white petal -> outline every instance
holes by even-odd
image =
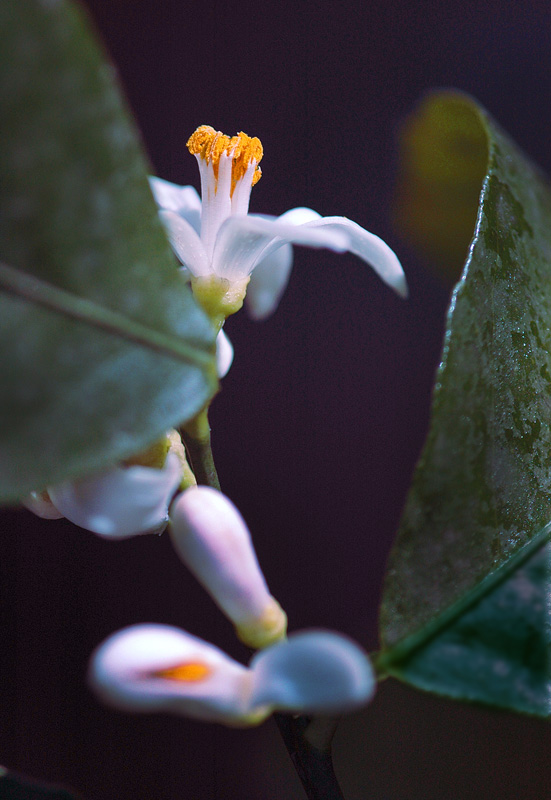
[[[252,272],[245,299],[245,305],[250,316],[256,320],[263,320],[272,314],[276,309],[288,283],[293,260],[292,245],[284,244],[258,263]]]
[[[291,244],[284,244],[259,261],[252,272],[245,300],[245,305],[250,316],[258,321],[265,319],[275,311],[284,292],[289,279],[293,261],[293,253]],[[312,209],[302,207],[289,210],[276,219],[296,225],[316,220],[322,217]],[[265,219],[275,219],[274,217],[265,215],[255,215]]]
[[[166,211],[160,210],[160,217],[166,228],[171,245],[177,257],[194,276],[208,275],[211,271],[209,261],[204,247],[199,236],[189,223],[173,211]]]
[[[51,501],[47,493],[34,491],[21,500],[21,504],[38,516],[45,519],[58,519],[63,518],[64,515],[58,511]]]
[[[254,674],[254,686],[251,702],[263,705],[272,705],[280,709],[305,713],[329,713],[353,709],[367,702],[374,693],[375,679],[368,657],[358,646],[343,636],[328,632],[312,631],[293,635],[288,640],[255,655],[250,664]]]
[[[346,249],[370,265],[387,285],[391,286],[400,296],[407,297],[408,292],[405,276],[401,265],[396,255],[388,245],[379,237],[367,231],[356,223],[344,217],[333,216],[335,217],[325,217],[305,223],[307,228],[318,230],[329,230],[343,234],[348,237],[348,243]]]
[[[48,489],[48,493],[56,508],[67,518],[79,526],[108,538],[119,539],[143,533],[158,531],[168,521],[168,505],[181,480],[181,468],[177,457],[170,453],[162,470],[139,466],[119,467],[93,477],[73,482],[67,482]]]
[[[286,616],[269,592],[263,575],[260,569],[247,526],[235,506],[221,493],[209,487],[199,486],[186,490],[172,505],[170,516],[171,521],[170,532],[176,550],[184,562],[237,628],[239,637],[252,647],[266,646],[286,634]]]
[[[216,342],[216,360],[218,377],[223,378],[228,372],[233,361],[234,353],[233,347],[229,339],[222,329],[218,334]]]
[[[267,712],[251,715],[249,704],[251,676],[250,671],[210,644],[170,625],[133,625],[109,637],[93,654],[89,671],[89,683],[105,702],[127,710],[160,711],[180,713],[197,718],[234,724],[258,722]],[[180,680],[154,675],[161,671],[169,670],[184,665],[192,665],[205,668],[205,676],[192,680]]]
[[[297,207],[287,211],[278,217],[279,220],[296,225],[300,225],[321,219],[323,218],[319,213],[312,209],[305,207]]]
[[[214,273],[231,281],[239,280],[249,275],[257,263],[287,242],[313,247],[324,247],[338,251],[342,251],[348,247],[349,237],[339,231],[329,228],[324,231],[315,229],[306,225],[296,225],[283,222],[278,219],[273,220],[248,215],[246,216],[232,216],[223,223],[218,233],[214,250],[212,268]]]
[[[156,177],[150,177],[149,182],[156,202],[160,209],[174,212],[191,224],[195,231],[199,234],[200,230],[201,216],[201,198],[193,186],[181,186]]]

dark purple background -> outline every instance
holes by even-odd
[[[412,298],[404,304],[354,257],[298,249],[291,284],[276,315],[264,324],[252,323],[242,312],[226,324],[237,354],[212,411],[215,454],[223,486],[247,518],[271,589],[289,613],[291,630],[316,625],[344,631],[370,649],[377,647],[376,616],[385,562],[427,424],[431,384],[439,356],[447,293],[390,226],[390,210],[399,125],[425,89],[449,85],[472,92],[543,167],[550,171],[550,9],[544,4],[415,2],[266,4],[194,3],[181,0],[87,0],[90,11],[118,68],[156,173],[172,181],[199,185],[195,162],[184,145],[196,125],[208,123],[230,134],[243,129],[264,143],[263,178],[253,192],[251,211],[277,214],[295,205],[309,205],[323,214],[344,214],[385,238],[400,253],[408,278]],[[236,643],[229,625],[175,557],[168,538],[144,537],[109,544],[68,524],[37,520],[25,511],[5,512],[0,567],[2,662],[0,720],[0,761],[15,769],[72,786],[87,800],[299,800],[303,795],[272,721],[255,730],[237,731],[161,716],[130,716],[101,707],[83,686],[89,652],[110,632],[134,621],[177,623],[247,661],[247,651]],[[336,765],[348,800],[540,800],[551,797],[550,732],[545,723],[435,699],[388,681],[368,708],[342,722],[335,741]]]

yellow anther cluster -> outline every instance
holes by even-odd
[[[250,137],[242,131],[232,138],[209,126],[204,125],[197,128],[188,140],[187,145],[189,152],[194,155],[198,155],[208,163],[212,163],[215,178],[218,179],[218,170],[220,158],[223,153],[232,156],[232,177],[231,194],[233,194],[236,183],[243,178],[250,163],[254,160],[257,164],[251,185],[256,185],[262,174],[258,165],[263,155],[263,147],[258,137]]]
[[[203,663],[199,662],[188,662],[163,670],[156,671],[151,673],[151,677],[160,678],[182,682],[199,682],[204,680],[210,676],[211,672],[210,668]]]

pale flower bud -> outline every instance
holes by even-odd
[[[183,561],[234,624],[239,638],[250,647],[258,648],[264,647],[285,636],[287,619],[285,614],[275,599],[271,596],[258,562],[247,526],[236,508],[223,494],[209,487],[199,486],[188,489],[173,504],[170,515],[171,523],[170,532],[175,548]]]

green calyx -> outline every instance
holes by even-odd
[[[209,317],[217,332],[221,329],[227,317],[239,311],[243,303],[250,277],[234,281],[214,275],[194,277],[191,284],[195,298]]]

